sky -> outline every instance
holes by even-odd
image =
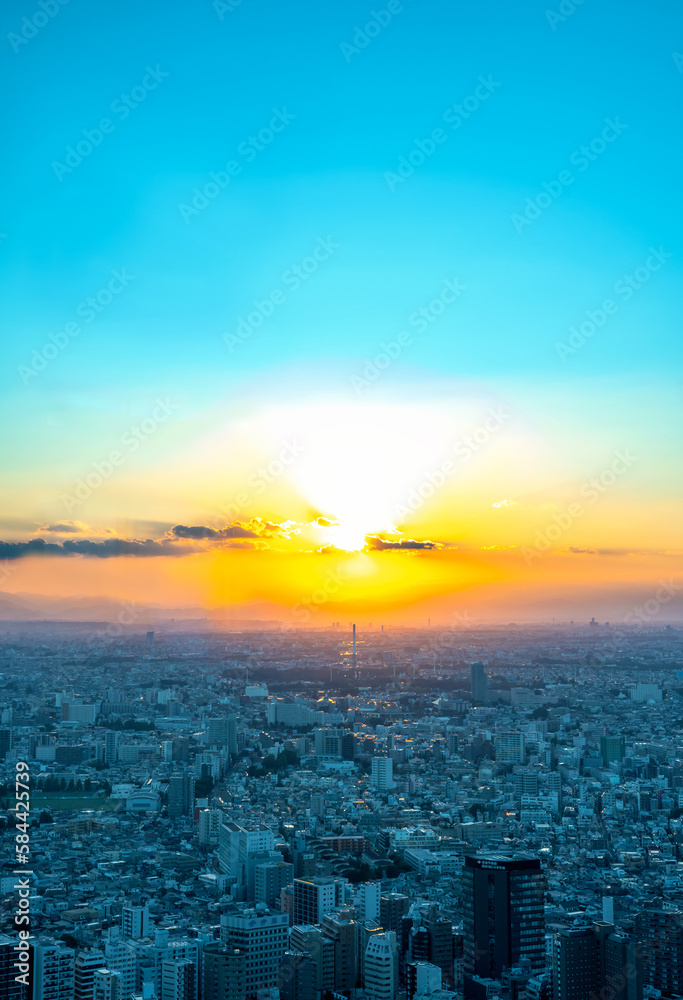
[[[7,101],[0,241],[4,344],[0,594],[125,601],[313,625],[352,619],[406,623],[589,617],[624,619],[648,599],[653,621],[680,616],[681,496],[681,110],[683,95],[683,16],[676,0],[622,0],[457,4],[434,0],[281,4],[272,0],[186,0],[86,4],[81,0],[17,0],[0,11],[1,81]]]

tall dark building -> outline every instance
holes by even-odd
[[[244,953],[234,948],[219,942],[210,942],[203,947],[203,967],[202,992],[203,1000],[245,1000],[246,992],[246,958]]]
[[[285,952],[280,962],[279,970],[278,983],[281,1000],[316,1000],[317,994],[317,967],[310,955],[290,950]]]
[[[485,704],[488,700],[487,677],[482,663],[478,662],[471,664],[471,698],[473,702]]]
[[[545,880],[538,858],[521,854],[490,854],[483,856],[466,856],[462,876],[464,953],[463,968],[465,976],[500,979],[503,970],[519,964],[522,959],[528,959],[532,973],[542,972],[545,966],[544,947],[544,896]]]
[[[616,932],[612,924],[603,921],[594,923],[592,927],[574,928],[564,930],[556,934],[553,945],[553,995],[560,1000],[584,1000],[593,996],[609,996],[614,1000],[642,1000],[643,990],[641,947],[626,936]]]
[[[11,728],[2,728],[0,731],[0,760],[4,760],[8,752],[12,749],[13,743],[13,736]]]
[[[683,992],[683,912],[652,908],[639,912],[636,917],[635,930],[638,939],[643,945],[643,972],[645,984],[674,995]]]
[[[174,818],[191,814],[194,806],[194,776],[187,772],[172,774],[169,780],[168,789],[168,817]]]
[[[400,941],[401,929],[401,919],[407,912],[410,900],[408,896],[393,892],[383,894],[380,898],[380,906],[379,923],[385,931],[394,931]]]
[[[17,942],[16,936],[7,936],[0,933],[0,996],[5,1000],[28,1000],[30,993],[30,987],[16,981],[16,977],[21,974],[15,966],[18,953],[15,949]],[[29,973],[29,982],[33,982],[33,978]],[[28,949],[25,954],[28,955]]]

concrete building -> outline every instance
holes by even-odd
[[[217,942],[212,942],[204,946],[203,955],[202,1000],[245,1000],[246,994],[246,959],[244,954],[239,950]]]
[[[333,911],[344,904],[344,889],[347,883],[345,879],[326,877],[314,877],[307,879],[294,879],[293,886],[293,924],[320,924],[324,915]]]
[[[279,963],[287,947],[289,921],[287,914],[277,913],[259,905],[258,908],[223,914],[221,918],[221,942],[244,953],[245,966],[246,997],[255,997],[258,990],[277,986]]]
[[[288,950],[284,954],[280,963],[278,978],[278,984],[280,1000],[316,1000],[317,994],[317,971],[315,961],[307,954],[292,950]]]
[[[374,1000],[394,1000],[398,986],[396,975],[398,956],[395,932],[388,931],[381,934],[373,935],[368,942],[365,954],[365,963],[364,990]]]
[[[387,791],[393,789],[395,785],[393,778],[393,759],[390,757],[377,757],[373,756],[371,762],[371,785],[381,791]]]
[[[32,979],[33,991],[32,1000],[74,1000],[74,970],[75,952],[61,942],[46,940],[32,945],[33,961]]]

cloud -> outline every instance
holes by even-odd
[[[367,536],[366,541],[366,548],[372,551],[399,550],[425,550],[439,548],[439,543],[427,540],[421,541],[410,539],[403,539],[396,541],[390,541],[383,539],[378,536]]]
[[[170,530],[173,537],[180,539],[201,540],[212,539],[210,540],[257,538],[258,534],[244,526],[241,522],[237,522],[223,529],[213,529],[203,525],[195,526],[176,525]]]
[[[81,534],[88,530],[88,526],[82,522],[76,521],[62,521],[60,522],[46,524],[39,527],[38,531],[42,533],[67,534]]]
[[[161,556],[179,556],[187,553],[187,549],[176,547],[164,540],[158,542],[150,539],[142,540],[129,540],[114,538],[103,541],[79,540],[66,540],[62,543],[47,542],[40,537],[26,542],[0,542],[0,560],[14,560],[34,555],[59,557],[80,556],[106,558],[125,556],[150,557]]]
[[[501,508],[510,506],[517,505],[516,501],[508,499],[504,499],[494,503],[491,506],[495,508]]]

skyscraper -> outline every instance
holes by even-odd
[[[194,788],[195,780],[193,775],[188,772],[184,773],[179,772],[171,775],[168,786],[168,814],[170,818],[190,815],[194,805]]]
[[[522,959],[528,959],[532,973],[544,970],[544,893],[545,881],[538,858],[522,855],[489,854],[485,856],[466,856],[462,876],[465,996],[468,997],[467,976],[500,979],[503,969],[518,965]]]
[[[484,704],[488,701],[487,682],[487,676],[482,663],[478,662],[471,664],[471,698],[474,703],[479,703]]]

